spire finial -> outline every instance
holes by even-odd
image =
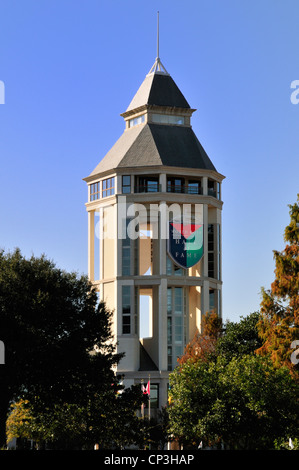
[[[149,75],[153,73],[161,73],[169,75],[167,71],[161,62],[159,55],[159,11],[157,11],[157,56],[154,64],[150,70],[148,74]]]
[[[159,10],[157,13],[157,59],[159,59]]]

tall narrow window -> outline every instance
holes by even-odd
[[[131,332],[131,286],[122,286],[122,334],[130,334]]]
[[[220,225],[218,224],[216,225],[217,237],[217,244],[216,248],[217,252],[217,279],[220,280],[221,280],[221,257],[220,252],[221,248],[220,233]]]
[[[215,277],[214,262],[214,225],[209,223],[208,228],[208,276],[213,278]]]
[[[168,360],[168,370],[173,370],[176,366],[178,357],[180,357],[183,353],[186,340],[186,321],[185,308],[186,300],[183,287],[170,287],[167,291],[167,338]]]
[[[128,223],[129,223],[131,219],[127,218],[126,221],[126,236],[122,241],[122,275],[125,276],[129,276],[131,273],[131,240],[129,236],[128,235]]]
[[[220,200],[221,197],[220,192],[220,183],[216,181],[209,179],[208,180],[208,195],[212,196]]]
[[[97,183],[94,183],[89,186],[90,190],[90,201],[92,201],[96,200],[100,198],[100,182],[95,182]]]
[[[220,188],[220,184],[218,181],[216,184],[216,188],[217,194],[216,196],[219,201],[221,199]]]
[[[220,299],[219,290],[210,288],[209,291],[209,310],[211,311],[215,311],[218,315],[220,311]]]
[[[131,176],[129,175],[123,175],[122,178],[122,192],[123,194],[127,194],[131,192]]]
[[[220,224],[209,224],[208,227],[208,276],[220,280],[220,274],[221,270],[220,263]]]
[[[210,288],[209,291],[209,309],[210,311],[215,309],[215,290]]]
[[[151,382],[150,387],[150,403],[151,409],[158,409],[159,407],[159,385],[157,384],[152,384]]]
[[[214,180],[208,179],[208,195],[214,197],[216,197],[215,183],[216,183]]]
[[[177,355],[178,357],[183,353],[182,349],[184,336],[184,329],[183,306],[183,291],[182,287],[174,287],[174,316],[175,320],[174,331],[174,342],[176,347]]]

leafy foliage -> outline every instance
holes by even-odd
[[[133,387],[120,394],[110,390],[95,395],[92,400],[87,400],[85,404],[69,403],[53,403],[53,407],[43,409],[40,413],[36,414],[36,408],[27,401],[22,400],[12,405],[12,411],[7,420],[7,437],[9,441],[14,437],[34,440],[36,448],[59,449],[92,449],[96,443],[102,449],[114,447],[118,448],[131,444],[142,443],[145,432],[142,421],[138,419],[135,410],[140,404],[142,399],[139,387]]]
[[[111,321],[112,315],[103,302],[98,302],[97,294],[86,277],[60,270],[45,257],[25,259],[18,249],[11,254],[0,253],[0,325],[1,339],[5,345],[6,364],[0,368],[0,418],[2,446],[5,442],[5,423],[10,403],[22,401],[22,411],[26,402],[30,403],[31,429],[32,435],[39,434],[39,439],[46,439],[58,443],[70,441],[68,445],[76,445],[80,440],[89,445],[94,438],[103,445],[123,439],[132,442],[134,431],[138,429],[134,411],[140,404],[142,399],[140,390],[129,390],[120,395],[121,387],[114,371],[122,355],[116,353],[116,348],[111,332]]]
[[[262,289],[261,317],[258,326],[260,335],[263,341],[263,345],[259,348],[258,353],[262,355],[270,355],[276,367],[283,365],[289,367],[294,375],[299,378],[298,366],[291,363],[290,356],[292,351],[290,350],[291,344],[294,340],[299,340],[299,194],[297,203],[289,206],[290,210],[290,224],[285,228],[284,239],[287,244],[285,248],[282,252],[274,251],[275,267],[275,279],[271,285],[271,290]]]
[[[187,344],[184,353],[178,360],[178,364],[183,364],[188,361],[196,362],[200,359],[207,360],[215,351],[217,341],[221,335],[222,329],[222,321],[215,312],[208,313],[203,315],[202,322],[202,328],[201,333],[197,330],[191,342]]]
[[[259,312],[254,312],[245,317],[241,317],[240,322],[235,322],[227,321],[223,329],[223,333],[217,342],[216,349],[218,355],[225,356],[228,361],[235,357],[241,356],[247,354],[254,354],[257,349],[262,346],[262,341],[258,332],[258,323],[260,319],[260,315]]]
[[[297,398],[299,389],[286,368],[275,369],[271,361],[265,358],[254,355],[245,355],[241,357],[235,357],[228,362],[224,358],[219,356],[215,361],[208,362],[199,360],[195,363],[187,362],[178,370],[171,374],[170,380],[172,401],[169,407],[170,431],[185,445],[192,445],[197,447],[201,441],[208,445],[216,445],[222,442],[231,449],[265,449],[274,448],[274,439],[291,435],[296,436],[299,405]]]

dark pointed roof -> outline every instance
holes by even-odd
[[[154,123],[148,122],[126,129],[122,135],[89,176],[92,177],[107,171],[120,168],[163,166],[211,170],[216,171],[216,169],[202,146],[198,140],[190,125],[158,124]],[[147,112],[157,107],[160,113],[169,113],[169,108],[175,114],[174,109],[178,109],[180,114],[191,116],[193,111],[172,78],[161,63],[160,59],[156,59],[154,66],[144,80],[127,109],[122,115],[126,120],[143,112]]]
[[[145,126],[119,163],[118,167],[155,166],[171,166],[189,168],[205,168],[211,170],[215,170],[215,168],[201,145],[191,127],[170,126],[155,124],[149,124]]]
[[[91,174],[95,175],[113,168],[136,167],[159,166],[170,166],[199,169],[216,170],[204,149],[198,140],[191,127],[165,125],[151,123],[125,131],[120,138]]]
[[[170,107],[174,107],[190,109],[190,107],[187,101],[170,75],[166,73],[157,73],[148,74],[135,95],[129,106],[124,114],[145,105],[152,105]]]

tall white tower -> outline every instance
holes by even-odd
[[[147,381],[150,375],[151,389],[151,412],[167,403],[168,378],[185,346],[201,328],[201,317],[205,313],[214,309],[221,317],[221,213],[222,209],[221,184],[224,178],[215,168],[193,131],[191,125],[192,109],[158,57],[127,109],[121,116],[126,120],[123,134],[88,177],[84,178],[88,185],[88,201],[86,205],[88,213],[88,272],[91,280],[97,288],[100,296],[114,313],[113,328],[118,351],[126,353],[118,368],[118,372],[124,374],[125,385]]]

